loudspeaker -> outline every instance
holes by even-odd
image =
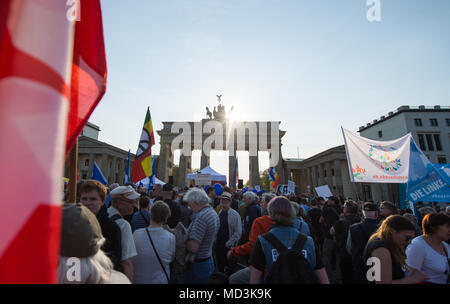
[[[238,179],[238,189],[242,189],[243,187],[243,179]]]
[[[169,176],[169,179],[168,183],[172,185],[174,185],[174,177],[173,176]]]

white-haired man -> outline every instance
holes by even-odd
[[[261,210],[258,206],[259,199],[257,195],[251,191],[247,191],[243,196],[244,205],[245,211],[241,213],[242,218],[243,222],[243,242],[247,242],[248,240],[249,233],[251,229],[254,220],[261,216]]]
[[[132,281],[134,276],[132,258],[136,256],[137,254],[131,227],[129,223],[123,217],[130,215],[132,215],[137,204],[137,199],[141,196],[130,186],[121,186],[116,188],[110,193],[112,202],[110,208],[108,208],[108,216],[117,223],[121,231],[122,257],[122,269],[124,274]]]
[[[217,214],[210,204],[210,199],[204,190],[196,188],[193,188],[188,191],[184,197],[184,199],[192,210],[194,214],[193,220],[188,229],[188,240],[186,245],[188,251],[195,254],[195,258],[194,262],[185,274],[185,282],[192,284],[208,284],[210,276],[214,271],[214,263],[212,255],[212,251],[213,245],[216,239],[220,224],[218,215]]]

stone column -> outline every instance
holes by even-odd
[[[111,167],[109,177],[110,175],[110,183],[118,182],[116,181],[117,165],[117,157],[113,156],[111,161],[112,165]]]
[[[318,185],[321,186],[325,184],[324,175],[324,171],[323,164],[320,164],[317,166],[318,170]]]
[[[168,143],[166,143],[162,138],[160,144],[161,145],[159,159],[157,173],[157,177],[162,180],[160,181],[168,182],[168,172],[169,152],[170,148]]]
[[[204,152],[202,148],[201,161],[200,170],[206,167],[207,166],[209,166],[210,162],[210,157],[206,155],[205,150]]]
[[[259,185],[259,169],[258,156],[250,156],[249,159],[249,168],[250,186],[253,187],[256,185]]]
[[[344,196],[344,192],[343,185],[341,169],[342,165],[341,164],[341,160],[335,160],[334,163],[334,177],[332,178],[332,182],[334,186],[335,186],[339,193],[340,194]]]
[[[373,202],[377,202],[382,201],[382,197],[380,184],[376,183],[372,183],[370,184],[372,199],[375,201]]]
[[[314,166],[310,169],[312,169],[312,180],[311,191],[315,193],[314,187],[318,186],[317,185],[318,178],[317,175],[318,177],[317,170],[317,166]]]
[[[350,180],[349,170],[347,161],[344,161],[344,164],[342,164],[341,169],[341,173],[343,185],[343,194],[345,198],[350,197],[356,201],[357,197],[354,186]]]
[[[331,162],[327,162],[325,163],[326,175],[326,183],[333,192],[333,186],[336,186],[333,183],[333,178],[332,171]]]
[[[105,177],[106,178],[107,178],[109,170],[108,156],[106,154],[102,154],[101,160],[101,164],[99,164],[101,170]]]
[[[306,168],[304,169],[305,173],[305,193],[308,192],[308,186],[312,185],[311,184],[311,175],[310,168]]]
[[[89,159],[88,174],[87,172],[88,176],[87,175],[88,179],[91,179],[92,177],[94,165],[95,159],[95,155],[92,153],[89,154]]]
[[[228,186],[232,188],[236,189],[238,181],[236,179],[236,184],[234,184],[234,179],[236,175],[235,169],[237,157],[235,151],[234,156],[229,155],[229,177]]]
[[[180,154],[179,168],[178,185],[181,189],[182,188],[186,186],[186,178],[187,172],[190,168],[190,164],[191,156],[186,156],[181,153]]]

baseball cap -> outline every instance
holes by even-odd
[[[62,211],[62,223],[61,240],[60,255],[67,257],[88,257],[96,254],[100,248],[100,241],[103,237],[100,225],[95,215],[90,210],[80,203],[75,204],[64,204]]]
[[[232,197],[232,195],[228,192],[225,191],[221,194],[220,198],[224,198],[231,199]]]
[[[377,204],[368,202],[364,204],[363,209],[365,211],[378,211],[378,206]]]
[[[139,198],[140,196],[140,194],[135,191],[131,186],[119,186],[110,192],[111,199],[112,198],[119,198],[121,197],[130,200],[135,200]]]

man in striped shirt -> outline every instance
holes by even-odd
[[[212,255],[212,248],[218,233],[220,222],[217,214],[210,204],[210,199],[204,190],[196,188],[193,188],[186,193],[184,199],[189,205],[195,215],[193,221],[188,229],[188,233],[187,250],[195,254],[195,260],[185,275],[185,282],[189,282],[191,284],[209,284],[209,278],[214,271],[214,263]]]

